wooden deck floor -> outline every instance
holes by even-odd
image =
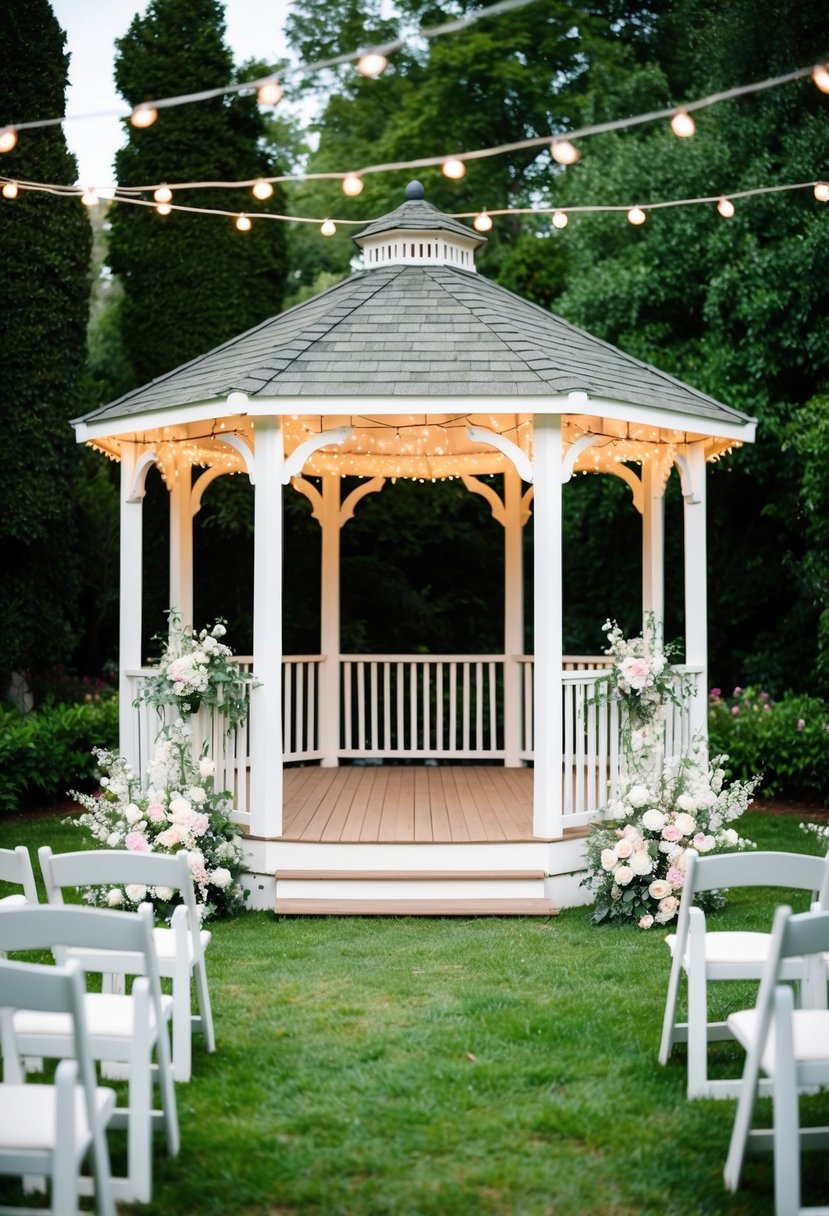
[[[383,766],[314,767],[287,769],[284,774],[284,797],[283,840],[312,842],[387,843],[422,843],[519,842],[532,840],[533,769],[486,766]]]

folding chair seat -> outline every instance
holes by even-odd
[[[800,1149],[829,1147],[829,1126],[800,1128],[799,1092],[829,1087],[829,1010],[795,1009],[791,986],[781,982],[787,963],[799,957],[825,976],[824,954],[829,948],[829,912],[821,911],[792,915],[790,907],[779,907],[776,912],[768,958],[754,1009],[735,1012],[728,1017],[729,1028],[747,1052],[724,1176],[727,1190],[738,1190],[745,1154],[750,1151],[773,1150],[776,1216],[804,1216],[808,1213],[828,1213],[829,1206],[801,1207]],[[773,1129],[752,1129],[751,1124],[762,1071],[770,1079],[773,1102]]]
[[[168,1023],[172,1010],[172,999],[162,996],[153,939],[151,909],[146,905],[136,914],[75,907],[56,908],[42,905],[33,909],[11,909],[0,913],[0,949],[8,952],[51,948],[61,964],[66,949],[79,948],[80,957],[71,959],[83,970],[82,956],[86,950],[112,950],[115,957],[142,957],[142,970],[134,982],[131,994],[85,993],[83,1005],[92,1058],[99,1061],[117,1061],[125,1066],[128,1079],[127,1107],[116,1107],[110,1121],[112,1127],[127,1127],[127,1174],[111,1181],[115,1197],[130,1202],[150,1202],[152,1186],[152,1125],[161,1124],[170,1156],[178,1155],[179,1129],[170,1058]],[[20,1084],[23,1080],[22,1056],[35,1055],[56,1060],[73,1056],[75,1045],[68,1017],[22,1007],[9,1016],[4,1014],[1,1025],[4,1077]],[[153,1081],[159,1083],[161,1111],[153,1110]]]
[[[687,1098],[736,1098],[740,1085],[739,1080],[708,1078],[708,1042],[734,1038],[726,1021],[708,1021],[708,982],[716,980],[760,980],[768,957],[771,936],[770,932],[708,931],[705,912],[694,904],[700,893],[742,887],[764,887],[807,890],[822,908],[829,908],[829,854],[824,858],[808,855],[777,852],[751,852],[699,857],[694,850],[687,850],[684,884],[675,933],[665,937],[672,956],[658,1061],[666,1065],[674,1043],[687,1042]],[[809,1007],[826,1008],[827,1001],[826,973],[810,969],[807,977],[801,959],[791,958],[785,961],[783,979],[801,981],[801,1002]],[[683,974],[687,977],[688,1021],[677,1021],[678,998]]]
[[[0,849],[0,882],[21,885],[24,891],[0,896],[0,909],[30,905],[35,905],[39,902],[32,865],[27,848],[22,844],[13,849]]]
[[[215,1052],[215,1036],[204,955],[212,934],[201,927],[187,852],[182,851],[174,855],[149,853],[141,854],[120,850],[96,850],[57,854],[46,845],[38,850],[49,903],[62,905],[64,888],[109,887],[130,884],[148,887],[164,887],[180,894],[183,903],[173,911],[170,928],[155,928],[153,933],[161,976],[172,980],[173,1010],[173,1069],[176,1081],[189,1081],[192,1073],[192,1033],[201,1032],[206,1052]],[[138,974],[139,959],[103,957],[84,952],[81,958],[86,971],[95,970],[108,974]],[[194,979],[199,1013],[194,1016],[191,1010],[191,983]]]
[[[0,987],[4,1013],[13,1016],[15,1010],[39,1011],[43,1016],[64,1018],[68,1023],[73,1058],[60,1061],[53,1084],[11,1082],[6,1077],[0,1085],[0,1175],[48,1177],[51,1181],[51,1212],[58,1216],[73,1216],[80,1211],[81,1171],[85,1159],[91,1159],[98,1216],[116,1216],[105,1131],[115,1106],[115,1093],[110,1089],[97,1087],[85,1018],[84,988],[79,964],[70,961],[64,968],[0,960]]]

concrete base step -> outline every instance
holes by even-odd
[[[277,897],[275,911],[277,915],[332,916],[431,916],[438,917],[463,916],[550,916],[559,914],[551,902],[543,898],[511,899],[387,899],[309,899]]]

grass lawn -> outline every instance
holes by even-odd
[[[593,926],[584,907],[547,919],[281,918],[257,912],[214,926],[208,961],[218,1044],[214,1057],[195,1052],[193,1082],[177,1087],[183,1145],[175,1162],[156,1153],[154,1203],[130,1210],[160,1216],[294,1216],[543,1216],[691,1216],[772,1212],[773,1178],[770,1158],[750,1159],[739,1195],[727,1195],[721,1179],[735,1105],[732,1101],[685,1101],[684,1047],[664,1069],[656,1061],[669,960],[662,932]],[[52,844],[56,852],[83,846],[86,836],[55,818],[0,822],[0,846]],[[794,818],[752,812],[740,827],[763,848],[815,851]],[[774,897],[755,892],[734,896],[716,924],[770,924]],[[804,1203],[829,1200],[829,1161],[824,1153],[804,1157]],[[741,1053],[729,1044],[716,1044],[714,1075],[740,1074]],[[829,1121],[829,1094],[801,1101],[806,1121]],[[718,985],[724,1000],[733,1000],[737,985]],[[741,1003],[753,1003],[753,988],[747,985]],[[805,904],[798,892],[790,901],[799,911]],[[771,1103],[759,1104],[767,1122]]]

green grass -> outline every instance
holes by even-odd
[[[216,926],[208,957],[218,1044],[214,1057],[196,1053],[193,1082],[177,1087],[183,1144],[177,1161],[155,1154],[155,1200],[137,1211],[162,1216],[539,1216],[688,1216],[767,1213],[774,1207],[772,1162],[763,1156],[748,1163],[739,1195],[727,1195],[721,1179],[735,1103],[685,1100],[684,1048],[662,1069],[656,1059],[669,960],[661,933],[590,925],[588,909],[572,909],[553,919],[282,918],[255,912]],[[0,824],[0,845],[51,843],[57,852],[80,846],[83,836],[58,820],[38,819]],[[805,850],[811,846],[793,818],[752,813],[744,830],[760,847]],[[776,897],[754,892],[735,896],[716,922],[768,924]],[[829,1188],[825,1157],[804,1158],[805,1202],[825,1202]],[[715,1074],[740,1073],[740,1055],[732,1045],[718,1044]],[[829,1121],[829,1094],[803,1101],[807,1121]],[[718,985],[731,997],[737,985]]]

